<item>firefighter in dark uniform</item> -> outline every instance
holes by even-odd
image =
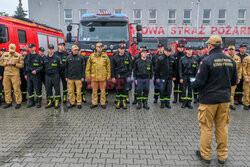
[[[111,70],[112,80],[113,83],[116,83],[116,98],[117,100],[116,109],[120,109],[122,107],[123,109],[127,109],[127,104],[126,98],[128,97],[127,82],[129,82],[131,79],[132,67],[132,63],[131,59],[129,55],[125,50],[126,49],[124,45],[119,45],[118,51],[116,55],[115,54],[112,60],[112,66]]]
[[[59,102],[60,97],[61,99],[60,92],[60,71],[61,67],[60,67],[62,63],[60,58],[56,55],[54,53],[54,45],[50,44],[48,47],[48,56],[45,56],[43,66],[44,64],[45,80],[45,84],[48,100],[47,106],[44,108],[50,108],[54,106],[56,108],[54,109],[58,109],[60,107]],[[54,87],[55,92],[54,97],[52,90]]]
[[[67,87],[67,83],[65,79],[65,67],[66,61],[68,54],[65,50],[65,43],[59,43],[58,46],[58,52],[57,50],[54,54],[60,58],[62,62],[62,64],[60,72],[60,78],[62,82],[63,90],[63,103],[66,103],[67,99],[67,91],[68,93]]]
[[[144,45],[142,45],[141,47],[140,45],[139,52],[136,56],[135,54],[133,61],[132,59],[132,67],[134,70],[134,67],[135,61],[141,58],[141,52],[143,49],[147,49],[148,48]],[[137,93],[136,84],[134,84],[134,101],[132,103],[133,105],[137,104]]]
[[[194,56],[197,60],[198,61],[197,63],[199,66],[202,57],[203,55],[203,48],[204,50],[203,46],[199,46],[197,50],[197,55],[194,55]],[[194,101],[192,102],[197,103],[198,101],[199,90],[198,89],[194,89],[193,92]]]
[[[176,79],[176,69],[175,60],[173,56],[171,54],[171,48],[166,48],[164,51],[164,55],[160,56],[156,66],[155,77],[156,81],[159,83],[160,87],[160,94],[161,108],[163,108],[166,106],[167,108],[171,108],[170,102],[172,90],[172,81],[175,81]]]
[[[41,76],[41,72],[43,69],[43,59],[39,54],[35,52],[36,48],[35,44],[29,44],[29,47],[30,53],[25,57],[24,62],[25,65],[24,70],[25,74],[25,78],[27,78],[28,93],[29,97],[29,101],[27,107],[28,108],[32,107],[35,105],[34,96],[34,89],[35,89],[37,105],[36,107],[39,108],[41,107],[42,94],[41,89],[42,91]]]
[[[158,52],[154,55],[153,55],[152,59],[153,69],[154,74],[156,70],[156,65],[159,57],[163,55],[164,55],[164,47],[160,42],[158,45]],[[160,95],[160,86],[156,81],[154,78],[154,103],[157,103],[159,95]]]
[[[206,43],[208,44],[209,56],[205,58],[201,61],[199,70],[196,76],[195,80],[192,84],[193,88],[197,88],[200,90],[199,99],[200,104],[198,110],[198,119],[200,126],[200,149],[195,152],[199,159],[210,165],[211,161],[212,151],[211,147],[213,132],[213,123],[215,123],[215,134],[217,145],[217,150],[218,160],[219,164],[225,164],[228,156],[228,124],[230,121],[230,111],[229,104],[230,106],[231,86],[237,85],[238,79],[237,74],[236,63],[232,59],[227,56],[221,51],[222,39],[220,36],[212,35]]]
[[[180,57],[179,66],[179,73],[180,83],[183,84],[182,95],[181,97],[182,101],[182,108],[188,107],[189,109],[193,109],[192,102],[192,88],[191,83],[194,79],[197,72],[198,66],[198,60],[192,55],[193,51],[191,46],[188,46],[186,49],[186,55],[181,58]]]
[[[143,103],[143,108],[149,110],[148,102],[148,98],[150,86],[150,83],[153,76],[153,68],[152,61],[148,59],[147,58],[147,54],[148,50],[144,49],[141,52],[141,58],[135,61],[134,68],[134,73],[135,83],[137,86],[137,102],[138,104],[137,109],[141,109],[142,105],[142,101]]]
[[[1,106],[3,94],[3,84],[2,83],[3,79],[4,67],[0,66],[0,106]],[[0,58],[1,60],[1,56],[2,56],[5,51],[6,53],[6,48],[2,48],[0,52]]]
[[[45,51],[44,47],[40,47],[39,50],[39,54],[44,60],[45,56],[46,58]],[[41,81],[44,85],[45,87],[45,73],[43,69],[40,73],[41,77]]]
[[[177,53],[174,54],[174,56],[176,63],[177,74],[176,79],[174,82],[174,99],[173,103],[177,103],[178,96],[179,94],[179,102],[183,101],[181,100],[182,88],[182,84],[180,83],[179,70],[178,72],[179,66],[179,62],[180,58],[184,56],[184,48],[183,43],[182,45],[181,43],[177,45]]]
[[[242,78],[240,81],[240,82],[237,86],[235,91],[234,102],[235,105],[242,104],[243,92],[243,83],[244,81],[242,75],[240,78]],[[237,54],[235,54],[241,58],[241,63],[242,63],[244,58],[249,55],[246,54],[247,46],[246,44],[241,44],[239,48],[240,52]]]
[[[21,86],[22,98],[22,102],[28,101],[27,100],[27,80],[25,79],[24,72],[24,68],[21,68],[20,70]],[[20,53],[23,59],[25,59],[25,58],[28,53],[27,54],[27,50],[26,48],[22,48],[21,50],[20,48]]]

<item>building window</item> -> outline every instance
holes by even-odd
[[[117,14],[121,14],[122,12],[122,10],[120,9],[114,9],[114,13]]]
[[[149,22],[149,23],[154,24],[156,23],[157,17],[157,10],[155,9],[149,9],[149,17],[148,15],[149,19],[148,18]]]
[[[219,11],[218,20],[218,24],[225,24],[226,18],[226,10],[224,9],[220,9]]]
[[[102,13],[107,13],[107,9],[99,9],[99,12]]]
[[[80,9],[79,12],[79,17],[81,21],[83,15],[86,14],[87,14],[87,9]]]
[[[171,11],[170,9],[168,13],[169,13],[168,19],[168,23],[171,24],[175,24],[176,22],[176,10],[171,9]]]
[[[68,24],[72,23],[73,18],[72,9],[65,9],[64,12],[64,19],[66,24]]]
[[[239,9],[238,14],[238,18],[237,23],[240,24],[245,24],[246,14],[246,10],[244,9]]]
[[[133,11],[133,15],[134,23],[141,23],[142,15],[142,10],[140,9],[134,9]]]
[[[191,22],[191,10],[184,10],[184,15],[183,24],[190,24]]]
[[[27,43],[26,31],[22,30],[18,30],[18,33],[19,43],[25,43],[23,44]]]
[[[204,9],[203,14],[203,24],[210,24],[211,16],[211,10],[209,9]]]

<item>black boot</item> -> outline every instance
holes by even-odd
[[[179,102],[181,103],[185,100],[181,98],[181,93],[178,93],[179,97]]]
[[[27,101],[26,94],[22,94],[22,102],[26,102]]]
[[[15,109],[17,109],[21,108],[21,104],[16,104]]]
[[[126,103],[129,104],[130,104],[129,95],[127,95],[126,98]]]
[[[196,94],[194,94],[194,103],[197,103],[198,101],[198,95]]]
[[[86,103],[86,98],[84,93],[82,96],[82,102],[85,103]]]
[[[178,93],[176,92],[174,92],[174,98],[173,103],[177,103]]]
[[[53,107],[53,101],[50,97],[50,99],[48,99],[48,102],[46,107],[45,108],[47,109]]]
[[[166,101],[165,102],[165,106],[169,109],[171,109],[170,101],[168,100]]]
[[[28,103],[27,108],[31,108],[31,107],[35,106],[34,99],[34,97],[31,98],[30,97]]]
[[[236,110],[236,108],[232,105],[230,105],[230,109],[232,110]]]
[[[192,100],[188,100],[187,105],[187,106],[189,109],[193,109],[193,107],[191,103],[192,103]]]
[[[117,99],[116,109],[120,109],[121,107],[121,100],[119,99]]]
[[[137,97],[138,96],[134,95],[134,101],[132,103],[133,105],[137,104]]]
[[[64,94],[63,97],[63,103],[66,103],[67,101],[67,94]]]
[[[136,109],[138,109],[138,110],[142,108],[141,100],[137,100],[137,105]]]
[[[60,107],[59,99],[56,99],[55,101],[54,108],[57,109]]]
[[[181,108],[185,108],[187,105],[187,101],[185,100],[183,100]]]
[[[8,104],[7,104],[2,108],[5,109],[6,109],[12,106],[12,103]]]
[[[245,110],[249,110],[249,107],[245,105],[244,105],[243,109]]]
[[[122,107],[123,109],[127,109],[127,103],[126,98],[122,100]]]
[[[160,109],[161,107],[162,109],[166,106],[165,105],[164,101],[161,101]]]
[[[41,103],[42,99],[41,98],[37,98],[37,103],[36,107],[39,108],[41,108]]]
[[[149,108],[147,100],[144,100],[143,103],[143,108],[147,110],[151,109]]]
[[[155,96],[154,98],[154,102],[152,103],[157,103],[158,101],[158,96]]]

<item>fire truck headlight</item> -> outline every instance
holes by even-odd
[[[110,50],[113,50],[115,48],[113,47],[115,46],[111,45],[109,46]]]
[[[95,50],[95,45],[91,45],[91,49],[94,50]]]
[[[104,45],[104,48],[106,51],[108,47],[106,46],[108,45]]]

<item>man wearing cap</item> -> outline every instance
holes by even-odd
[[[243,82],[244,82],[242,78],[242,76],[239,78],[241,78],[240,82],[237,86],[235,92],[234,103],[235,105],[242,104],[243,90]],[[241,58],[241,62],[243,62],[243,59],[247,56],[249,55],[246,54],[247,46],[246,44],[241,44],[239,48],[240,52],[235,55],[239,56]]]
[[[239,56],[235,55],[235,47],[231,45],[228,48],[228,56],[234,60],[236,64],[238,77],[238,83],[240,82],[242,75],[242,69],[241,58]],[[236,86],[232,86],[231,89],[231,96],[230,109],[235,110],[237,109],[233,106],[235,92]]]
[[[150,83],[153,76],[153,67],[152,62],[149,58],[148,60],[147,57],[148,50],[144,49],[141,52],[141,58],[137,60],[136,61],[134,65],[134,73],[135,83],[137,86],[137,103],[138,101],[137,109],[141,109],[143,102],[143,108],[146,108],[144,109],[149,110],[148,102],[148,98],[150,86]]]
[[[125,51],[125,46],[123,45],[119,45],[118,52],[113,58],[112,61],[112,66],[111,70],[112,82],[115,83],[116,83],[116,97],[117,101],[116,105],[116,109],[120,109],[122,107],[123,109],[127,109],[126,99],[128,95],[127,85],[127,81],[128,81],[132,80],[130,79],[132,71],[132,64],[131,60],[129,56]]]
[[[45,51],[44,47],[39,47],[39,54],[44,60],[45,56],[46,58]],[[41,81],[44,85],[45,87],[45,75],[44,68],[40,73],[41,77]],[[47,96],[46,95],[46,97],[47,97]]]
[[[46,107],[44,108],[50,108],[54,106],[56,110],[57,109],[61,106],[59,104],[60,94],[60,78],[59,74],[60,70],[60,67],[62,63],[60,58],[54,54],[54,45],[50,44],[48,47],[48,56],[44,57],[44,61],[43,66],[44,64],[45,80],[45,84],[47,96],[48,99],[47,100],[48,102]],[[54,97],[52,89],[54,88],[55,92]]]
[[[27,78],[28,92],[29,98],[27,108],[33,107],[35,105],[34,96],[35,98],[34,91],[35,89],[37,105],[36,107],[39,108],[41,107],[42,95],[41,72],[43,69],[43,58],[37,53],[36,52],[36,48],[35,44],[30,43],[29,46],[30,53],[27,55],[26,56],[24,60],[24,69],[25,77]]]
[[[178,96],[179,94],[179,102],[183,101],[181,100],[182,88],[182,84],[180,84],[179,70],[179,62],[180,58],[184,56],[185,55],[184,52],[184,48],[183,44],[179,43],[177,46],[177,53],[176,53],[173,55],[175,59],[176,63],[177,74],[176,79],[174,82],[174,99],[173,103],[177,103]]]
[[[193,50],[191,46],[187,46],[189,47],[186,47],[186,55],[180,58],[179,65],[179,70],[178,68],[179,73],[180,83],[183,84],[182,89],[183,87],[182,92],[181,98],[182,100],[182,104],[181,108],[189,107],[187,108],[192,109],[193,109],[192,102],[192,88],[191,83],[193,79],[194,79],[198,69],[198,60],[192,55],[193,51]]]
[[[6,109],[12,106],[12,98],[11,93],[12,87],[13,87],[17,105],[16,103],[15,109],[19,109],[21,107],[22,97],[20,87],[21,82],[20,77],[20,68],[22,68],[24,64],[21,56],[19,53],[15,52],[16,48],[16,45],[14,44],[10,44],[9,47],[9,52],[5,52],[1,57],[0,62],[0,66],[2,66],[4,67],[3,86],[4,86],[5,98],[6,106],[4,106],[4,109]]]
[[[83,57],[84,56],[79,55],[79,48],[77,45],[73,45],[71,51],[72,51],[72,55],[67,56],[66,62],[65,65],[65,75],[68,86],[69,100],[70,104],[68,106],[69,109],[75,107],[75,101],[77,101],[77,108],[80,109],[83,107],[81,105],[82,101],[81,94],[82,84],[84,81],[85,75],[84,71],[85,67],[85,61]],[[76,90],[76,97],[75,94],[75,88]]]
[[[58,56],[61,59],[62,63],[61,69],[60,72],[60,78],[62,82],[63,90],[63,103],[66,103],[67,99],[67,83],[65,79],[65,67],[66,61],[68,54],[65,50],[65,43],[59,43],[58,48],[58,52],[57,50],[54,54]]]
[[[171,48],[166,48],[164,51],[164,55],[160,56],[156,66],[155,77],[156,81],[159,83],[160,87],[160,96],[161,106],[159,107],[163,108],[166,106],[167,108],[171,108],[170,102],[172,90],[172,80],[173,82],[176,78],[176,67],[175,63],[176,63],[174,58],[171,54]]]
[[[21,84],[22,100],[22,102],[23,102],[27,101],[27,80],[25,79],[24,72],[24,67],[22,68],[20,68],[20,72]],[[27,54],[27,50],[26,48],[22,48],[21,50],[20,48],[20,53],[22,57],[23,61],[24,60],[26,56],[28,53]]]
[[[106,83],[107,79],[111,79],[111,69],[110,60],[105,52],[103,52],[103,47],[102,43],[97,43],[95,52],[91,54],[87,62],[86,71],[86,78],[89,80],[91,80],[92,94],[92,105],[89,107],[92,109],[98,106],[98,97],[97,92],[99,86],[101,93],[100,99],[101,107],[105,109],[106,107],[106,91],[105,93]]]
[[[0,66],[0,105],[1,107],[3,92],[3,85],[2,84],[4,71],[4,67]],[[1,56],[2,56],[5,51],[6,53],[6,48],[2,48],[0,52],[0,58],[1,60]]]
[[[249,110],[250,104],[250,56],[246,56],[243,60],[243,65],[242,63],[243,69],[243,76],[244,80],[243,84],[244,94],[243,100],[244,110]]]
[[[156,70],[156,65],[159,57],[163,55],[164,55],[164,47],[160,42],[158,45],[158,52],[154,55],[153,55],[152,59],[153,69],[154,74]],[[160,95],[160,86],[156,81],[154,78],[154,103],[157,103],[159,95]]]
[[[200,150],[196,150],[196,155],[203,161],[210,165],[212,152],[211,147],[212,138],[213,134],[213,123],[215,123],[215,134],[217,145],[217,154],[219,159],[218,162],[223,165],[226,161],[228,156],[228,124],[230,120],[230,111],[229,104],[230,106],[231,87],[236,85],[238,81],[236,63],[232,59],[227,56],[221,51],[222,39],[219,35],[212,35],[206,43],[208,44],[209,56],[203,59],[201,62],[200,68],[193,83],[193,88],[199,88],[200,92],[199,97],[200,104],[198,110],[198,118],[200,125]]]

